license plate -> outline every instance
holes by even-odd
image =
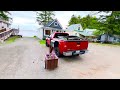
[[[66,55],[72,55],[72,52],[67,52]]]

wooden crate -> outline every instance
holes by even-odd
[[[55,56],[55,59],[48,59],[47,55],[46,57],[45,55],[45,69],[54,69],[58,67],[58,58],[59,57]]]

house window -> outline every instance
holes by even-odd
[[[54,26],[58,26],[58,23],[56,22],[55,21]]]
[[[45,35],[50,35],[50,30],[45,30]]]

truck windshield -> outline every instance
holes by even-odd
[[[54,37],[54,38],[58,38],[60,36],[69,36],[69,34],[65,33],[56,33]]]

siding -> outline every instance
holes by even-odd
[[[50,27],[60,29],[62,29],[58,22],[55,20],[50,26]],[[58,23],[57,27],[56,25],[55,27],[54,23]]]
[[[44,38],[43,37],[43,29],[41,28],[40,27],[37,31],[37,35],[36,36],[40,39]]]

